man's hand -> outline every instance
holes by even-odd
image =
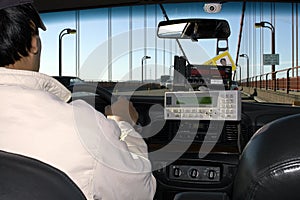
[[[131,124],[131,125],[135,125],[138,119],[138,114],[132,103],[125,98],[124,97],[120,97],[117,101],[110,106],[106,106],[105,109],[105,113],[109,119],[110,118],[111,118],[117,121],[125,121]]]

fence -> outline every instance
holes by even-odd
[[[254,77],[250,77],[248,81],[248,86],[247,83],[247,79],[245,79],[241,80],[241,85],[244,86],[254,87],[262,89],[271,90],[278,91],[276,90],[286,91],[287,95],[290,91],[300,92],[300,77],[298,76],[292,76],[292,70],[297,71],[300,67],[300,66],[297,67],[284,69],[273,72],[255,76]]]

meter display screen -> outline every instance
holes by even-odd
[[[212,103],[213,101],[211,96],[204,96],[202,97],[180,97],[176,99],[176,105],[184,105],[195,106],[200,105],[198,106],[203,105],[212,105]]]

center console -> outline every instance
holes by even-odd
[[[240,152],[239,141],[239,137],[243,130],[241,108],[241,100],[240,91],[232,91],[228,90],[224,91],[214,90],[215,91],[166,92],[164,100],[164,115],[165,125],[163,130],[152,139],[151,144],[158,144],[151,147],[150,151],[162,150],[167,143],[164,159],[156,159],[152,160],[153,166],[156,170],[154,173],[158,181],[159,192],[157,194],[160,199],[165,199],[164,195],[168,197],[174,196],[178,193],[188,191],[204,192],[208,191],[225,193],[230,191]],[[189,148],[174,162],[167,159],[169,154],[178,153],[182,146],[189,144]]]

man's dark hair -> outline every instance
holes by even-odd
[[[0,10],[0,68],[10,64],[14,64],[17,61],[22,57],[28,56],[28,52],[31,48],[32,35],[38,35],[38,29],[39,19],[40,19],[38,14],[31,3],[22,5],[11,7]]]

